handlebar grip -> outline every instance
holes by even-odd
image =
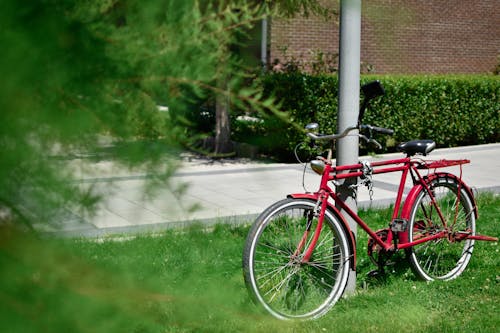
[[[369,125],[360,125],[360,129],[367,129],[371,131],[374,131],[383,134],[389,135],[393,135],[394,134],[394,130],[392,129],[380,127]]]
[[[382,134],[392,135],[394,134],[394,130],[393,129],[378,127],[376,127],[374,125],[373,130]]]

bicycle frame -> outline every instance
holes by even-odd
[[[305,251],[302,261],[308,262],[313,252],[322,229],[325,211],[329,208],[334,209],[338,216],[342,217],[341,210],[348,215],[385,251],[394,251],[407,248],[436,239],[449,237],[449,233],[444,230],[435,234],[421,238],[412,242],[408,242],[408,231],[402,231],[395,232],[390,228],[385,241],[374,231],[350,208],[339,198],[337,194],[328,184],[330,182],[363,176],[363,163],[343,166],[333,166],[327,162],[323,171],[319,191],[313,194],[292,194],[291,197],[311,198],[321,203],[321,207],[317,226],[311,242]],[[402,172],[394,207],[391,223],[395,221],[408,221],[411,207],[418,193],[423,190],[429,194],[432,202],[436,200],[428,186],[424,176],[417,169],[434,169],[441,168],[469,163],[469,160],[449,160],[431,161],[413,160],[409,157],[371,162],[372,175],[396,172]],[[404,187],[409,173],[412,177],[414,185],[403,203]],[[492,237],[477,235],[465,235],[462,239],[490,240],[497,240]],[[449,174],[450,177],[455,177],[469,196],[473,200],[472,190],[464,184],[459,177]],[[435,205],[442,222],[446,229],[446,222],[439,209],[439,205]],[[328,198],[332,198],[336,205],[336,208],[328,203]],[[305,244],[301,242],[296,252],[302,251]],[[430,178],[437,173],[431,172],[425,176]],[[477,208],[474,202],[474,215],[477,215]],[[346,229],[351,231],[344,219]],[[310,231],[306,231],[305,238]]]

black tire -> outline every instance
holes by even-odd
[[[474,240],[469,239],[451,242],[446,237],[414,246],[407,251],[410,264],[415,275],[421,279],[428,281],[439,280],[450,280],[456,278],[463,272],[470,260],[474,244]],[[459,232],[475,234],[475,221],[474,202],[465,188],[453,177],[449,177],[443,174],[431,180],[428,184],[431,190],[451,232]],[[442,231],[444,228],[435,206],[431,204],[430,195],[423,189],[418,195],[412,207],[408,225],[408,236],[410,242],[422,237]]]
[[[330,211],[326,212],[321,234],[309,263],[299,263],[304,251],[296,255],[296,249],[304,235],[308,217],[314,216],[315,202],[301,199],[285,199],[269,207],[257,218],[248,234],[243,255],[243,267],[245,283],[253,299],[271,314],[280,319],[313,319],[324,315],[341,297],[346,287],[350,268],[350,259],[351,252],[348,239],[341,222]],[[314,217],[307,244],[311,238],[318,219]]]

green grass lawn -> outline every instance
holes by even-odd
[[[168,231],[160,235],[145,235],[136,237],[101,241],[78,239],[65,240],[40,238],[17,233],[7,228],[0,229],[0,329],[2,333],[17,332],[269,332],[500,332],[500,256],[498,243],[477,242],[471,262],[466,270],[458,279],[448,282],[427,283],[416,280],[400,254],[393,259],[401,264],[390,268],[384,278],[370,279],[366,273],[375,268],[366,256],[366,238],[360,230],[358,237],[358,286],[355,293],[343,299],[324,317],[315,321],[293,323],[275,320],[252,304],[244,286],[241,268],[242,249],[248,227],[219,225],[209,232],[196,227],[180,231]],[[479,199],[480,215],[477,225],[478,233],[499,236],[500,196],[481,195]],[[390,218],[390,210],[372,210],[363,213],[372,226],[385,225]]]

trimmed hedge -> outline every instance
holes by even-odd
[[[497,142],[500,138],[500,77],[496,76],[408,76],[404,77],[383,77],[379,79],[386,88],[386,95],[374,102],[371,110],[367,112],[364,122],[377,124],[381,126],[394,128],[396,133],[395,137],[397,141],[406,141],[412,139],[432,139],[441,147],[446,147]]]
[[[395,129],[394,139],[388,141],[390,151],[396,143],[416,139],[434,139],[439,147],[448,147],[496,142],[500,140],[500,77],[483,75],[463,76],[378,76],[370,75],[361,77],[361,84],[377,79],[383,84],[386,94],[373,101],[370,108],[366,111],[363,123]],[[234,124],[234,135],[239,140],[258,145],[261,151],[282,160],[287,160],[293,157],[293,148],[304,139],[304,133],[299,129],[309,122],[318,122],[322,133],[336,133],[338,82],[337,76],[314,76],[298,73],[271,73],[261,77],[261,84],[266,95],[274,95],[278,100],[294,125],[286,124],[272,116],[266,116],[261,124],[254,123],[249,127],[243,124]]]

